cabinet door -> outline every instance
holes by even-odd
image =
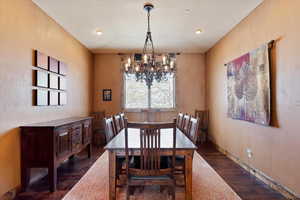
[[[56,139],[57,143],[56,148],[56,155],[59,157],[63,157],[65,155],[69,154],[71,151],[71,138],[70,129],[66,128],[61,128],[56,131]]]
[[[92,129],[91,120],[88,120],[84,122],[83,125],[83,144],[87,144],[91,142],[92,136]]]
[[[75,151],[80,150],[80,149],[82,145],[82,126],[81,124],[77,124],[72,127],[72,151]]]

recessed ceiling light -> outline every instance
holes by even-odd
[[[191,11],[191,9],[187,9],[189,8],[185,9],[185,11],[188,15]]]
[[[96,34],[99,36],[102,35],[102,31],[100,30],[96,30]]]
[[[204,31],[202,29],[198,29],[194,32],[197,34],[200,34]]]

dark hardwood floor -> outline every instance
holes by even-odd
[[[84,151],[65,162],[58,168],[58,178],[57,191],[53,193],[49,192],[48,176],[45,177],[37,181],[30,185],[27,191],[22,193],[18,194],[15,200],[61,200],[66,193],[74,186],[87,171],[93,164],[102,154],[104,152],[102,148],[92,147],[92,154],[91,159],[88,159],[86,150]]]
[[[212,143],[209,142],[199,146],[198,151],[200,154],[226,182],[243,200],[286,200],[286,198],[252,175],[233,161],[217,150]]]
[[[251,175],[245,170],[218,151],[215,148],[210,142],[205,144],[201,145],[198,151],[201,155],[233,189],[243,200],[282,200],[286,199],[282,195],[275,191],[265,184]],[[79,180],[86,172],[95,161],[98,158],[102,155],[104,149],[95,147],[93,150],[92,158],[88,160],[86,152],[83,152],[64,163],[58,168],[58,180],[57,191],[51,194],[48,189],[48,176],[45,177],[32,184],[29,188],[27,192],[20,193],[14,200],[60,200]]]

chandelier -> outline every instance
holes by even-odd
[[[147,12],[147,16],[148,26],[147,30],[146,37],[142,54],[136,54],[128,56],[123,64],[124,70],[126,75],[135,75],[137,81],[144,81],[149,88],[150,88],[154,80],[158,82],[165,80],[168,80],[169,77],[174,76],[176,68],[176,57],[175,53],[159,54],[155,54],[154,49],[150,27],[150,11],[155,7],[150,3],[145,3],[144,8]]]

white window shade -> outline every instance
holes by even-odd
[[[124,105],[125,109],[171,109],[175,108],[175,76],[170,76],[167,80],[159,81],[161,82],[153,81],[152,87],[148,88],[144,82],[136,81],[135,75],[124,75]]]

